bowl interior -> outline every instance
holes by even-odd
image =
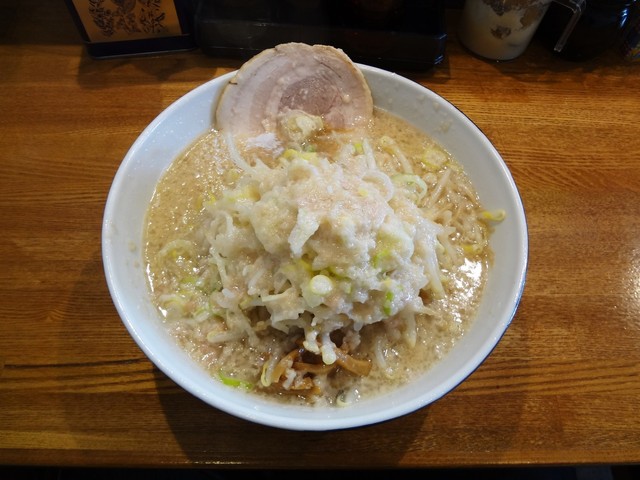
[[[160,318],[149,297],[143,263],[143,227],[147,209],[157,182],[170,163],[211,126],[213,109],[221,90],[231,77],[233,72],[214,79],[183,96],[159,115],[144,131],[129,150],[114,179],[106,205],[103,223],[102,250],[106,279],[116,307],[127,329],[142,350],[163,372],[189,392],[218,409],[256,423],[294,430],[329,430],[354,427],[381,422],[409,413],[436,400],[454,388],[478,367],[499,341],[515,313],[524,285],[527,262],[527,229],[523,206],[514,182],[502,158],[486,137],[466,116],[437,94],[403,77],[377,68],[360,65],[370,85],[376,105],[401,116],[430,134],[464,166],[479,193],[483,205],[488,209],[501,208],[506,210],[506,218],[496,229],[491,239],[495,260],[475,323],[443,361],[409,385],[383,396],[360,402],[354,407],[322,409],[277,404],[225,386],[214,380],[182,351],[164,329]]]

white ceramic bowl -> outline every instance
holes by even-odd
[[[154,364],[179,385],[213,407],[252,422],[292,430],[333,430],[362,426],[392,419],[424,407],[452,390],[478,367],[494,348],[512,320],[524,287],[528,253],[527,225],[519,193],[507,167],[499,154],[482,132],[460,111],[437,94],[399,75],[368,66],[360,65],[369,83],[376,105],[399,115],[426,131],[463,164],[478,191],[484,206],[489,209],[505,208],[507,217],[497,228],[491,239],[495,260],[475,323],[468,332],[440,363],[410,384],[387,395],[359,402],[354,407],[336,408],[297,407],[277,404],[223,385],[213,379],[181,350],[164,329],[160,318],[150,299],[143,266],[143,228],[146,211],[158,180],[174,158],[212,125],[212,114],[218,95],[233,73],[216,78],[186,94],[160,114],[143,132],[130,149],[116,174],[107,200],[103,223],[102,252],[107,283],[115,305],[129,333]]]

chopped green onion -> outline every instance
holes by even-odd
[[[472,255],[477,255],[481,253],[484,249],[482,245],[474,243],[475,244],[463,244],[462,247],[465,254]]]
[[[480,212],[480,218],[487,221],[500,222],[504,220],[506,216],[506,213],[504,209],[499,209],[495,210],[490,210],[492,211],[487,210]]]
[[[280,160],[288,160],[301,159],[312,163],[317,160],[317,152],[313,149],[301,151],[289,148],[284,151],[280,157]]]
[[[226,374],[219,370],[218,376],[222,383],[228,386],[250,390],[254,388],[254,385],[250,382],[242,380],[236,378]]]
[[[385,315],[390,316],[392,311],[392,303],[394,298],[394,294],[392,291],[388,291],[385,293],[385,297],[383,305],[383,311]]]
[[[413,174],[396,174],[391,177],[393,183],[397,186],[405,188],[416,197],[416,202],[419,202],[427,193],[428,188],[424,180],[417,175]]]

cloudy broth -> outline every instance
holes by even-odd
[[[212,130],[199,139],[169,167],[159,183],[148,210],[145,244],[146,271],[152,295],[169,331],[190,356],[211,374],[213,380],[279,401],[305,404],[342,405],[378,395],[405,384],[429,369],[445,356],[471,325],[481,296],[491,258],[488,242],[490,227],[481,218],[482,208],[472,185],[460,165],[428,136],[389,113],[376,109],[373,121],[365,135],[371,139],[392,138],[417,175],[423,179],[429,193],[441,192],[421,207],[434,222],[452,224],[448,243],[440,248],[439,254],[448,258],[441,265],[444,295],[421,292],[426,312],[417,313],[412,319],[390,317],[382,321],[358,327],[350,354],[354,359],[370,362],[371,370],[365,375],[358,375],[339,366],[328,373],[307,374],[315,383],[314,393],[303,390],[286,391],[264,384],[265,364],[273,359],[282,358],[300,346],[301,336],[292,328],[290,334],[267,326],[266,310],[259,308],[247,315],[256,334],[252,342],[245,337],[211,341],[215,336],[210,332],[224,332],[224,312],[218,308],[211,310],[207,300],[217,288],[216,281],[205,275],[210,248],[206,229],[211,220],[207,206],[226,195],[224,191],[236,186],[243,174],[232,160],[220,133]],[[379,145],[376,149],[376,160],[384,172],[400,168],[398,157]],[[243,149],[242,154],[257,156],[268,165],[275,167],[272,144]],[[314,150],[333,153],[339,149],[331,135],[315,139]],[[454,229],[461,222],[465,229]]]

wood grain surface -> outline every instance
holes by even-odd
[[[237,68],[239,61],[214,58],[195,51],[150,57],[93,60],[86,54],[63,2],[0,2],[0,464],[87,466],[202,466],[234,468],[353,468],[640,463],[640,64],[626,64],[615,51],[581,64],[558,60],[534,41],[523,57],[509,63],[491,63],[472,57],[460,47],[453,32],[448,39],[445,62],[425,73],[398,72],[434,90],[465,112],[488,136],[505,159],[520,190],[527,215],[530,240],[529,271],[521,305],[507,333],[483,365],[449,395],[415,413],[375,426],[335,432],[292,432],[251,424],[209,407],[174,384],[147,359],[128,334],[113,305],[104,278],[100,246],[102,213],[113,176],[131,144],[150,121],[177,98],[209,79]]]

